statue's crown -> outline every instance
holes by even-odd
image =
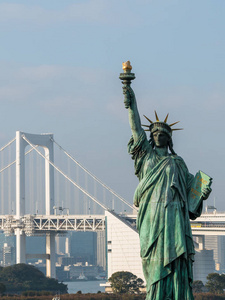
[[[182,130],[182,128],[174,129],[171,128],[171,127],[179,122],[180,121],[175,122],[171,124],[169,124],[167,123],[168,115],[169,115],[168,113],[164,121],[159,121],[158,115],[157,114],[155,110],[155,112],[156,122],[152,122],[149,118],[144,115],[144,116],[150,123],[150,125],[141,125],[149,128],[144,130],[147,131],[151,131],[149,132],[153,133],[159,130],[160,131],[164,132],[170,136],[172,136],[172,131],[178,130]]]

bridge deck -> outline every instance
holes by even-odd
[[[41,234],[53,231],[57,233],[63,233],[67,231],[101,231],[105,230],[105,216],[103,215],[33,215],[26,215],[17,220],[16,215],[0,215],[0,230],[4,231],[6,235],[10,235],[14,234],[14,229],[19,228],[24,231],[26,235],[30,235]],[[203,213],[200,217],[193,221],[191,219],[191,226],[193,235],[225,235],[225,213]],[[119,215],[124,218],[134,226],[136,222],[136,215]]]
[[[26,215],[17,220],[15,216],[8,215],[4,216],[0,216],[0,230],[4,231],[7,236],[13,234],[15,228],[20,228],[24,231],[26,235],[30,235],[44,233],[51,231],[54,231],[58,233],[68,231],[100,231],[105,230],[105,215],[96,215],[92,216],[86,215],[48,215],[50,216],[42,215]]]

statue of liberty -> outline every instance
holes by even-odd
[[[149,123],[148,125],[141,125],[140,118],[134,93],[130,86],[131,80],[135,78],[134,74],[130,72],[131,68],[129,61],[123,64],[124,73],[120,73],[120,79],[123,80],[123,89],[125,106],[128,110],[129,114],[129,121],[132,133],[132,136],[128,144],[128,151],[134,160],[135,172],[139,180],[134,196],[134,205],[139,208],[137,220],[137,227],[139,234],[143,271],[146,281],[146,289],[147,295],[146,300],[193,300],[192,287],[193,276],[192,267],[195,253],[190,223],[189,218],[194,219],[201,215],[203,200],[207,199],[211,191],[211,178],[207,181],[207,175],[200,171],[197,177],[190,174],[184,160],[176,154],[173,148],[172,136],[172,132],[179,129],[172,128],[177,122],[170,124],[167,122],[168,114],[162,122],[155,111],[156,122],[154,122],[145,116]],[[150,140],[148,140],[145,131],[150,131]]]

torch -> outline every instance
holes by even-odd
[[[135,79],[135,74],[133,73],[131,73],[132,67],[130,64],[130,61],[129,61],[122,63],[122,66],[124,73],[120,73],[119,79],[122,81],[123,86],[124,90],[126,87],[130,87],[131,83],[131,81]],[[124,99],[125,108],[129,108],[130,104],[129,98],[127,94],[125,92]]]

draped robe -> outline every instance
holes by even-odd
[[[128,152],[131,154],[135,164],[135,174],[139,177],[139,182],[134,195],[134,204],[139,208],[137,220],[137,227],[140,238],[141,255],[143,267],[143,272],[146,280],[147,300],[194,300],[191,286],[193,279],[192,270],[192,266],[194,259],[194,248],[189,218],[194,219],[201,215],[202,202],[197,211],[190,213],[188,210],[188,194],[192,181],[194,177],[189,172],[182,158],[176,155],[158,156],[157,150],[153,149],[147,140],[144,130],[135,144],[132,136],[128,145]]]

